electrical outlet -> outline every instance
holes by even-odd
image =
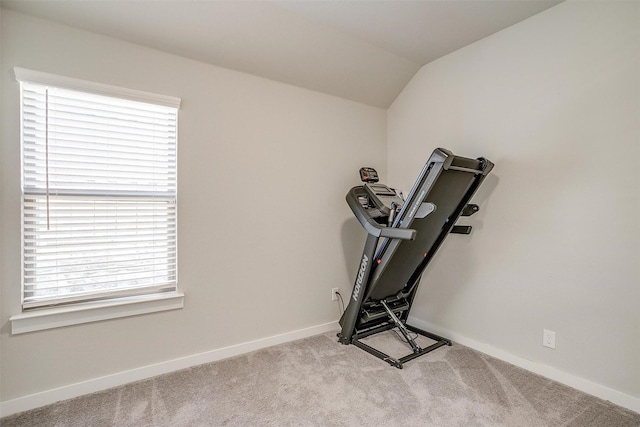
[[[336,301],[338,300],[338,296],[339,288],[332,288],[331,293],[331,299],[332,301]]]
[[[543,329],[543,346],[553,349],[555,349],[556,334],[554,331],[550,331],[545,329]]]

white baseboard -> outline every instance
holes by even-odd
[[[0,418],[64,400],[108,389],[114,387],[183,369],[228,358],[283,343],[293,341],[331,331],[337,331],[339,327],[337,321],[315,326],[240,344],[167,361],[93,379],[29,395],[6,401],[0,403]]]
[[[479,342],[464,336],[428,323],[413,317],[409,317],[408,323],[424,330],[429,331],[447,338],[478,351],[563,384],[636,412],[640,413],[640,399],[607,387],[559,370],[550,366],[535,362],[512,354],[488,344]]]

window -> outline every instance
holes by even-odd
[[[21,88],[23,287],[22,310],[163,293],[177,290],[177,163],[176,159],[178,99],[70,79],[16,68],[15,72]]]

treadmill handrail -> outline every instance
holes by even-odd
[[[358,198],[354,191],[362,187],[353,187],[348,193],[346,197],[347,202],[356,217],[364,229],[370,234],[376,237],[382,237],[394,239],[409,240],[414,240],[417,232],[413,229],[408,229],[388,227],[378,223],[365,213],[365,209],[358,200]]]

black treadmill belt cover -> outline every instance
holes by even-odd
[[[455,219],[455,213],[474,181],[474,174],[453,170],[443,170],[440,176],[423,201],[436,204],[436,210],[424,218],[415,218],[409,227],[417,230],[417,240],[395,240],[391,242],[383,242],[383,252],[377,256],[389,258],[383,270],[373,272],[372,281],[365,299],[380,300],[391,297],[399,293],[410,281],[414,273],[429,254],[428,251],[437,251],[436,243],[445,228],[451,226]],[[475,165],[465,165],[459,167],[478,167]],[[418,270],[423,270],[424,266]]]

